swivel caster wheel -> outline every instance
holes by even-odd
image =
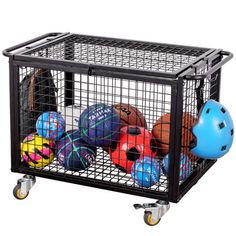
[[[13,190],[13,194],[15,198],[19,200],[23,200],[24,199],[28,196],[29,192],[24,193],[24,192],[21,191],[21,187],[18,183],[14,188]]]
[[[145,212],[144,215],[144,221],[147,225],[151,226],[155,226],[156,225],[160,222],[161,218],[159,218],[153,219],[152,212]]]
[[[157,225],[160,221],[162,216],[169,210],[170,206],[168,202],[164,201],[158,201],[155,203],[150,203],[138,204],[134,204],[134,208],[137,209],[144,209],[144,221],[147,225],[152,226]]]
[[[13,190],[13,194],[16,199],[21,200],[25,199],[28,195],[30,190],[33,186],[35,184],[36,180],[34,176],[26,175],[25,176],[17,181],[17,185],[15,186]]]

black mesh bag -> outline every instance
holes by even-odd
[[[56,94],[55,94],[57,90],[55,86],[51,72],[49,70],[41,69],[35,69],[34,71],[24,77],[24,78],[20,84],[20,124],[21,130],[20,129],[21,139],[22,140],[28,135],[33,132],[36,132],[36,127],[35,127],[37,119],[43,112],[50,111],[57,111],[56,98]]]

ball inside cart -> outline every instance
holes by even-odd
[[[113,163],[117,168],[123,172],[130,174],[131,173],[131,169],[134,163],[137,159],[141,159],[145,156],[156,157],[157,153],[157,146],[156,141],[148,130],[143,127],[133,126],[125,126],[120,129],[119,139],[115,145],[111,147],[109,151],[110,157]]]
[[[123,103],[118,103],[114,105],[113,106],[113,107],[118,114],[120,118],[122,127],[128,125],[140,126],[141,127],[147,128],[147,123],[145,118],[141,111],[137,108],[129,104]]]
[[[37,134],[35,133],[31,133],[33,134],[28,135],[23,141],[21,145],[21,156],[26,163],[31,166],[38,168],[44,167],[48,165],[53,161],[55,154],[55,144],[52,140],[48,140],[41,137]]]
[[[58,161],[60,165],[62,165],[65,169],[75,171],[84,170],[88,168],[96,158],[96,147],[90,145],[83,141],[78,130],[72,130],[65,132],[65,133],[61,139],[57,142],[56,149],[56,156]]]
[[[39,116],[38,120],[37,118],[36,127],[37,133],[42,137],[46,139],[57,140],[58,140],[61,138],[65,131],[65,122],[63,118],[60,113],[51,111],[49,112],[45,112]]]
[[[190,158],[186,155],[182,153],[181,152],[180,161],[180,170],[179,177],[180,181],[184,181],[187,177],[188,178],[191,173],[193,169],[192,166],[192,162]],[[167,176],[168,176],[169,164],[169,154],[168,154],[163,158],[162,163],[162,167],[163,173]]]
[[[81,136],[86,143],[96,146],[103,147],[109,147],[110,144],[118,139],[119,135],[120,123],[120,119],[116,111],[112,107],[102,103],[98,103],[100,104],[95,104],[88,107],[83,111],[79,119],[78,125],[79,131],[80,129]]]
[[[154,125],[152,131],[152,133],[156,139],[158,144],[158,148],[160,152],[159,154],[163,156],[163,157],[169,153],[169,149],[170,145],[169,142],[171,133],[170,130],[171,119],[171,115],[170,113],[166,113],[159,118]],[[192,115],[189,113],[183,112],[182,115],[182,137],[181,142],[182,152],[186,153],[190,159],[195,160],[196,158],[195,156],[191,155],[191,153],[189,149],[190,143],[192,141],[193,137],[191,130],[191,129],[193,125],[195,121],[196,123],[196,118]]]
[[[138,186],[142,187],[146,187],[148,188],[154,185],[159,182],[160,174],[160,166],[159,162],[154,159],[150,157],[145,156],[143,159],[138,159],[133,165],[131,171],[131,175],[134,181]]]

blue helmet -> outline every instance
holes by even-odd
[[[234,133],[234,128],[233,121],[229,113],[226,108],[219,103],[213,100],[208,100],[201,109],[199,115],[198,122],[192,127],[192,132],[195,137],[195,142],[191,150],[193,154],[201,158],[208,159],[216,159],[221,157],[227,153],[232,145]]]

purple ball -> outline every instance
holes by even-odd
[[[96,147],[90,145],[83,141],[83,140],[80,136],[78,130],[72,130],[65,132],[65,135],[59,140],[57,144],[56,155],[58,161],[65,169],[74,171],[83,170],[87,169],[95,159],[96,155]]]
[[[89,144],[105,148],[110,146],[112,142],[117,141],[119,137],[120,122],[120,118],[118,114],[112,107],[102,103],[98,103],[100,104],[95,104],[88,107],[83,111],[79,119],[78,127],[81,133],[81,136],[85,142],[89,143]]]

